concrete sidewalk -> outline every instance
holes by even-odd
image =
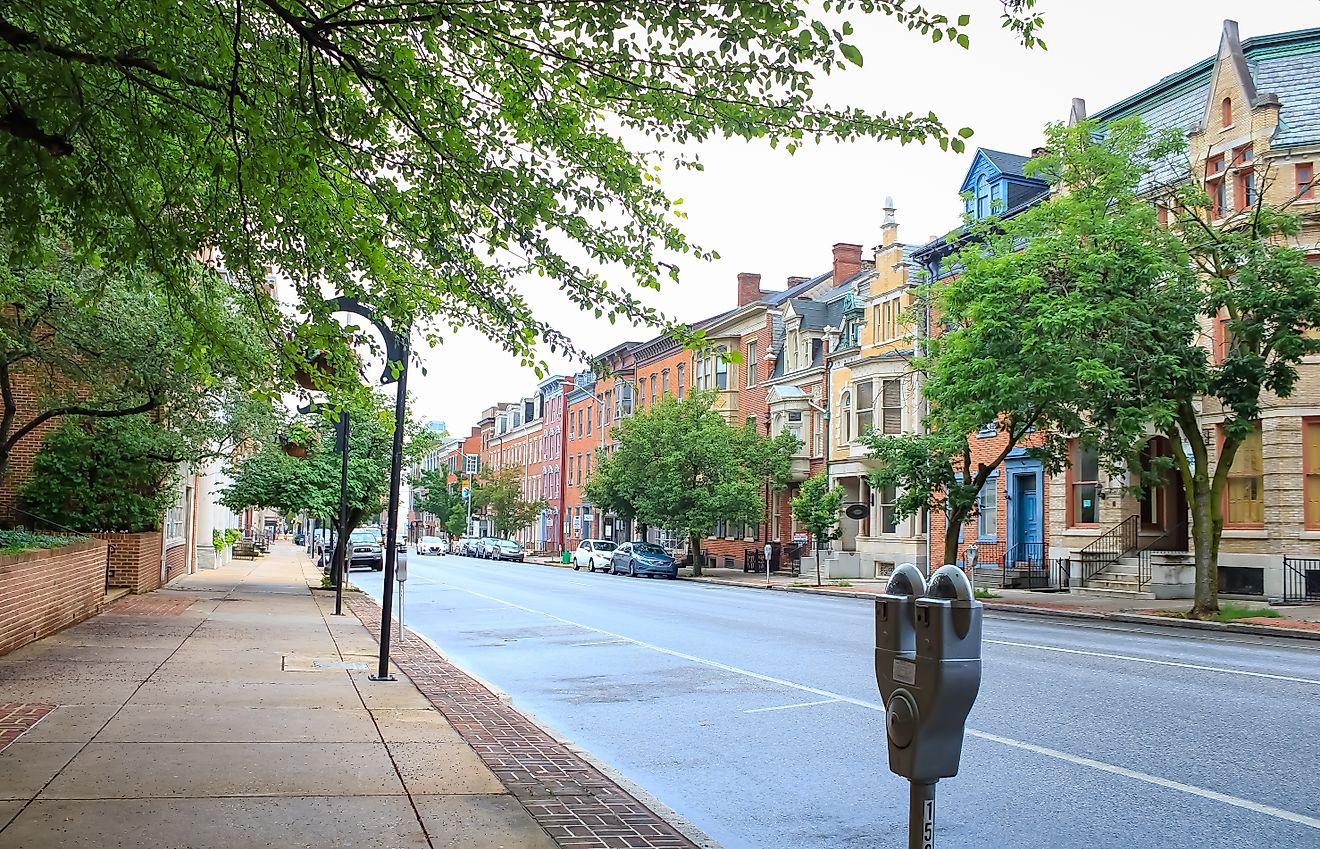
[[[364,663],[372,668],[377,644],[355,616],[332,617],[333,598],[307,589],[321,576],[295,548],[280,544],[269,557],[177,580],[166,590],[122,600],[108,612],[0,658],[0,849],[63,847],[258,848],[276,847],[434,847],[550,849],[557,845],[439,711],[402,675],[397,683],[370,683]]]

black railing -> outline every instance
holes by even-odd
[[[1080,585],[1084,586],[1099,573],[1122,558],[1137,550],[1139,538],[1140,516],[1132,515],[1110,529],[1080,551]]]
[[[1186,522],[1183,522],[1168,530],[1158,537],[1142,544],[1138,556],[1138,580],[1139,588],[1143,590],[1150,584],[1152,572],[1151,567],[1151,556],[1153,552],[1182,551],[1187,548],[1187,537],[1188,527]],[[1178,547],[1171,548],[1175,543]]]
[[[967,545],[962,551],[957,563],[965,569],[974,566],[978,568],[1002,568],[1004,561],[1005,547],[1003,543],[980,542]]]
[[[1283,562],[1284,581],[1283,594],[1283,601],[1293,603],[1320,602],[1320,559],[1307,559],[1293,558],[1285,556]]]

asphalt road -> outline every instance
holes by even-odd
[[[888,772],[882,709],[873,674],[873,605],[870,601],[595,574],[541,566],[410,555],[405,624],[432,639],[460,666],[508,693],[516,705],[659,798],[729,849],[905,847],[907,784]],[[937,846],[994,849],[1077,847],[1223,849],[1320,847],[1320,643],[992,614],[985,620],[984,679],[969,725],[960,775],[937,785]],[[352,582],[379,598],[382,575],[358,572]]]

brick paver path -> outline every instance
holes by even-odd
[[[48,704],[18,703],[0,703],[0,752],[20,737],[20,736],[53,710],[57,706]]]
[[[391,659],[445,717],[560,847],[579,849],[695,849],[695,845],[660,816],[466,674],[448,662],[419,639],[408,640],[403,646],[391,642]],[[352,611],[374,635],[379,633],[381,609],[371,600],[357,594],[345,600]]]

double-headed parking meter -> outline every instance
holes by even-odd
[[[935,571],[928,583],[913,564],[902,564],[895,569],[884,594],[876,598],[876,634],[875,675],[886,709],[887,746],[891,771],[910,780],[909,849],[931,849],[934,844],[934,784],[940,779],[958,774],[965,722],[978,693],[981,675],[982,609],[964,572],[949,564]]]

